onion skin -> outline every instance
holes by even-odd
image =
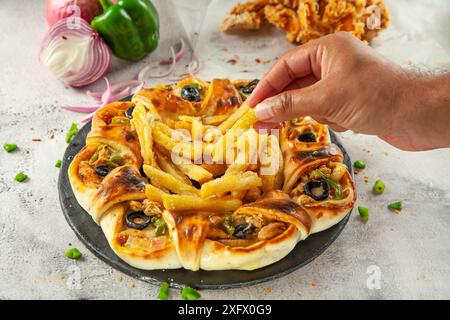
[[[103,10],[100,4],[99,0],[47,0],[45,8],[45,14],[48,25],[51,26],[60,20],[77,13],[72,10],[70,6],[78,6],[80,10],[79,13],[81,18],[89,22],[96,16],[101,14]]]

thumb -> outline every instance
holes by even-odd
[[[255,113],[258,121],[276,123],[307,115],[315,117],[322,118],[325,114],[324,106],[329,105],[329,101],[327,101],[328,91],[327,87],[319,82],[311,86],[299,89],[285,91],[275,96],[266,99],[255,106]]]

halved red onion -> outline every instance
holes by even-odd
[[[58,78],[67,84],[74,87],[79,87],[87,85],[96,81],[106,72],[109,67],[111,57],[107,46],[103,40],[96,31],[92,29],[89,23],[79,17],[69,17],[59,21],[52,26],[47,33],[41,45],[40,54],[40,62],[45,66]]]

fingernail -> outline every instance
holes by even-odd
[[[261,121],[267,120],[273,118],[274,116],[271,106],[269,103],[263,101],[256,106],[254,110],[255,112],[256,118]]]

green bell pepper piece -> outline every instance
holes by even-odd
[[[112,51],[119,58],[132,61],[136,61],[141,59],[146,55],[157,48],[159,37],[159,17],[157,12],[150,0],[120,0],[114,4],[109,0],[99,0],[105,12],[91,20],[91,26],[101,35]]]

